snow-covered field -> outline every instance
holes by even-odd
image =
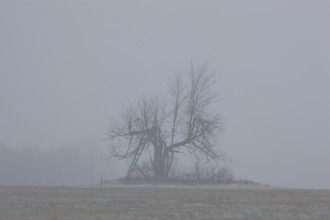
[[[117,185],[108,187],[98,188],[60,187],[0,187],[0,220],[12,219],[22,220],[26,219],[41,220],[65,220],[69,219],[76,220],[141,219],[224,219],[279,220],[283,219],[292,220],[298,219],[319,220],[325,220],[330,219],[330,190],[305,190],[279,189],[267,187],[259,187],[225,186],[221,187],[195,186],[186,187],[178,186],[121,186]]]

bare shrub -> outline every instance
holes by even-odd
[[[200,184],[202,183],[207,184],[230,183],[234,181],[234,177],[231,171],[228,167],[221,167],[217,165],[209,166],[204,165],[203,167],[200,162],[196,162],[191,170],[187,171],[180,171],[176,170],[172,172],[171,173],[171,177],[179,182],[189,183]]]

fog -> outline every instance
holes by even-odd
[[[109,159],[105,133],[112,120],[118,117],[123,106],[142,97],[167,91],[167,83],[175,73],[189,70],[191,61],[198,64],[207,62],[209,67],[216,70],[219,77],[217,84],[221,99],[216,108],[224,117],[226,130],[219,140],[220,148],[233,158],[230,166],[237,178],[246,179],[277,186],[304,188],[330,188],[330,134],[330,28],[330,3],[326,1],[191,1],[87,1],[78,0],[64,1],[19,1],[1,0],[0,8],[0,185],[79,185],[96,183],[102,178],[114,178],[125,172],[125,166]]]

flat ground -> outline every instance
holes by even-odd
[[[137,219],[222,219],[277,220],[285,219],[290,220],[300,219],[317,220],[330,220],[330,190],[300,190],[265,188],[253,189],[190,187],[158,187],[154,186],[132,187],[120,187],[93,188],[63,187],[0,187],[0,220],[14,219],[21,220],[27,219],[36,220],[71,220]]]

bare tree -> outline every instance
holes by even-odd
[[[174,158],[180,153],[191,153],[198,157],[204,156],[208,159],[217,160],[224,159],[224,154],[218,153],[215,149],[217,145],[217,139],[223,130],[223,124],[219,114],[215,114],[210,111],[210,106],[217,101],[217,94],[214,90],[215,74],[207,69],[206,64],[198,67],[191,65],[190,71],[186,74],[176,75],[173,82],[169,86],[170,90],[168,98],[158,96],[151,98],[144,98],[135,105],[130,105],[123,110],[120,119],[112,125],[108,131],[108,135],[112,152],[111,156],[120,159],[132,159],[131,165],[126,176],[129,177],[136,171],[143,175],[146,175],[140,167],[139,163],[141,156],[149,154],[154,177],[167,177],[172,167]]]

